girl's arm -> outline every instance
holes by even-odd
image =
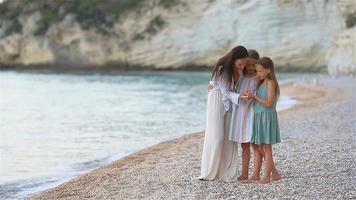
[[[259,97],[252,93],[249,93],[248,96],[250,97],[261,104],[267,107],[268,108],[272,108],[275,98],[276,94],[275,93],[275,85],[273,81],[269,80],[268,79],[267,86],[267,99],[263,99]]]

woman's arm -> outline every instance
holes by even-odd
[[[259,97],[252,93],[248,93],[249,98],[251,98],[263,105],[267,107],[267,108],[271,108],[273,105],[275,98],[276,94],[275,93],[275,85],[273,81],[269,80],[268,79],[267,86],[267,99],[264,99]]]
[[[226,76],[222,75],[220,78],[219,83],[219,88],[223,96],[227,99],[231,100],[234,104],[238,104],[239,100],[240,94],[233,92],[232,92],[228,89],[231,87],[227,87],[228,82]]]
[[[210,92],[214,87],[217,88],[218,86],[218,81],[216,76],[215,74],[209,82],[208,87],[208,92]]]
[[[213,86],[209,84],[208,87],[208,92],[210,92],[213,88]]]

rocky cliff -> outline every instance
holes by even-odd
[[[65,1],[37,0],[8,0],[0,5],[0,65],[9,67],[16,66],[30,67],[41,66],[48,68],[81,68],[85,67],[138,69],[136,68],[174,69],[212,66],[217,59],[235,45],[242,44],[249,48],[255,48],[263,55],[272,57],[280,70],[315,71],[324,71],[348,74],[356,72],[356,44],[355,40],[356,8],[356,1],[350,0],[198,0],[87,0]]]

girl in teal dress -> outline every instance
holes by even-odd
[[[246,93],[247,96],[255,101],[253,108],[253,119],[251,143],[258,146],[259,151],[255,156],[255,167],[253,174],[250,178],[250,182],[258,180],[261,184],[269,183],[272,177],[272,182],[281,179],[281,178],[274,164],[272,153],[272,145],[281,142],[278,120],[276,109],[276,104],[279,94],[280,94],[279,87],[276,77],[273,63],[271,59],[267,57],[263,57],[257,61],[256,70],[258,78],[257,89],[257,94],[250,93]],[[259,176],[263,158],[265,161],[265,175],[263,180],[259,181]]]

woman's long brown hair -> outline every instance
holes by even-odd
[[[269,75],[268,73],[268,78],[274,82],[276,94],[277,98],[280,94],[280,90],[278,82],[276,76],[274,65],[272,60],[268,57],[261,57],[257,62],[257,64],[261,65],[264,69],[269,69],[270,71]],[[258,80],[257,87],[258,89],[260,86],[263,82],[263,80]]]
[[[231,85],[232,81],[233,72],[234,68],[234,64],[237,59],[240,59],[248,57],[248,53],[247,49],[243,46],[239,46],[235,47],[228,53],[218,60],[213,69],[212,75],[211,79],[212,78],[216,75],[216,76],[220,76],[224,73],[226,74],[227,78],[227,87]],[[221,70],[220,68],[221,66]]]

